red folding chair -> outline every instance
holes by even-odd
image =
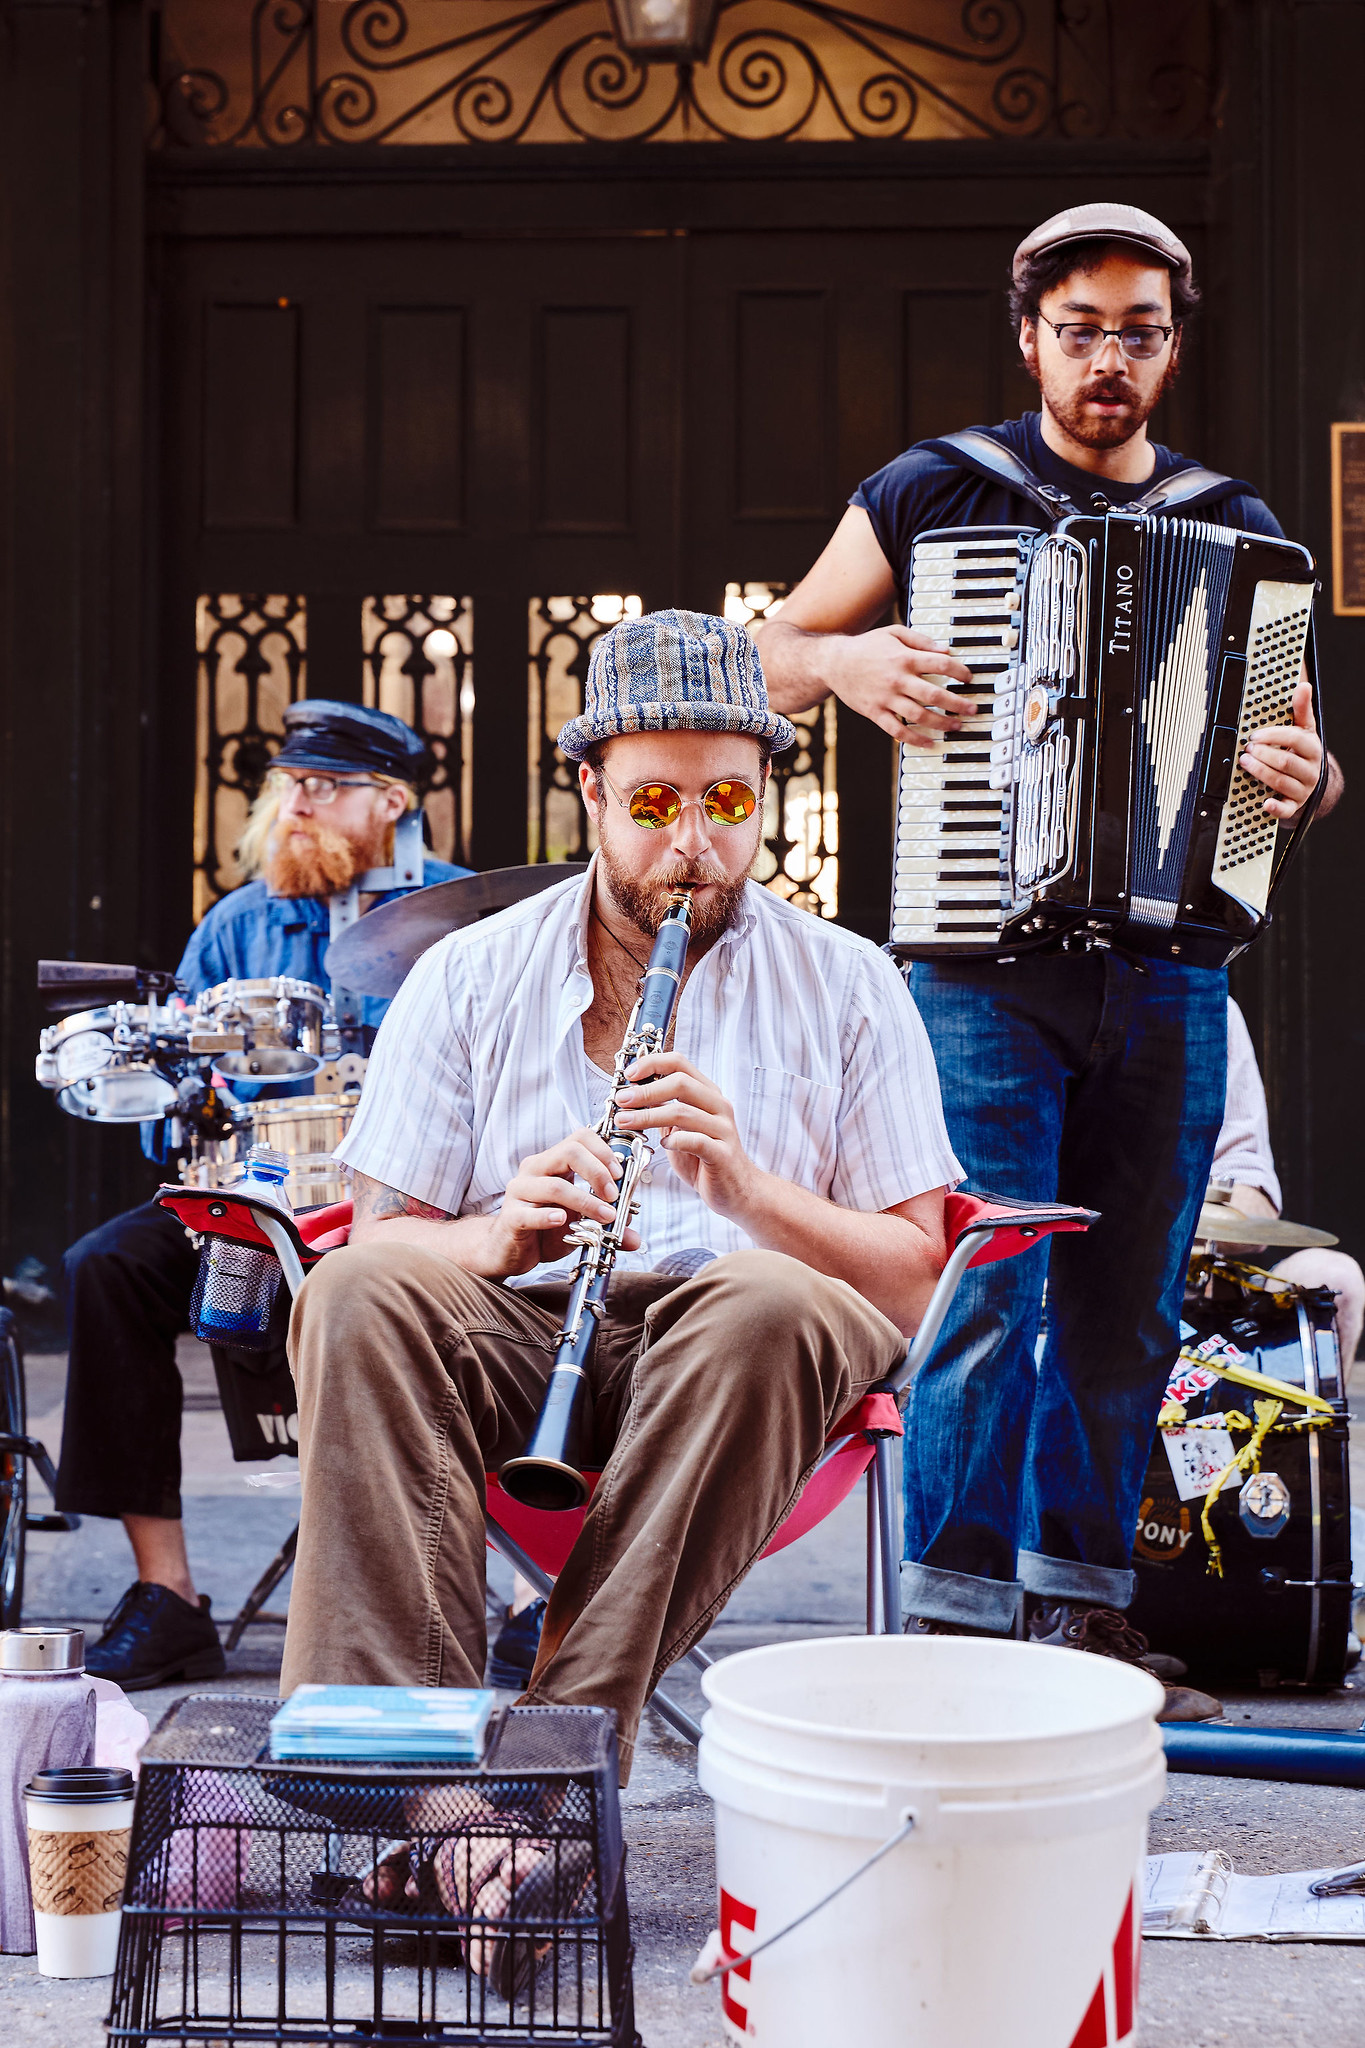
[[[1032,1205],[993,1196],[956,1193],[945,1198],[949,1255],[918,1329],[897,1369],[839,1418],[796,1506],[762,1554],[771,1557],[800,1539],[837,1508],[861,1478],[867,1477],[867,1633],[900,1633],[901,1626],[893,1442],[904,1434],[899,1405],[931,1351],[966,1270],[1022,1253],[1052,1234],[1087,1230],[1098,1212],[1062,1204]],[[208,1191],[175,1186],[162,1188],[156,1198],[193,1231],[274,1250],[292,1294],[321,1255],[347,1242],[351,1217],[350,1204],[333,1205],[291,1219],[258,1198],[235,1190]],[[548,1595],[582,1527],[586,1509],[551,1512],[523,1507],[504,1492],[495,1473],[486,1476],[488,1543],[541,1594]],[[293,1562],[296,1529],[234,1622],[233,1642]],[[698,1723],[658,1689],[650,1702],[673,1729],[695,1743],[701,1738]],[[696,1645],[687,1655],[700,1669],[715,1661]],[[600,1474],[586,1472],[590,1494]]]

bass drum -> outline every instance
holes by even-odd
[[[1133,1556],[1138,1588],[1128,1616],[1148,1637],[1153,1649],[1182,1657],[1194,1680],[1244,1688],[1292,1682],[1331,1688],[1344,1677],[1352,1598],[1347,1418],[1343,1407],[1334,1423],[1304,1431],[1272,1431],[1264,1441],[1257,1478],[1249,1487],[1239,1474],[1227,1483],[1210,1513],[1211,1525],[1222,1552],[1223,1576],[1212,1575],[1201,1520],[1206,1497],[1180,1498],[1163,1432],[1158,1430],[1145,1476]],[[1247,1354],[1246,1368],[1340,1404],[1342,1389],[1331,1293],[1324,1289],[1301,1290],[1286,1284],[1273,1295],[1219,1281],[1228,1298],[1187,1297],[1184,1313],[1189,1350],[1219,1335]],[[1256,1392],[1216,1378],[1211,1386],[1179,1395],[1189,1420],[1237,1410],[1253,1421]],[[1247,1444],[1248,1432],[1230,1431],[1235,1450]]]
[[[196,1139],[192,1157],[183,1164],[182,1178],[187,1185],[204,1188],[227,1188],[242,1178],[248,1152],[253,1145],[266,1145],[287,1155],[291,1165],[285,1188],[295,1211],[349,1200],[349,1183],[332,1156],[346,1135],[358,1104],[358,1095],[316,1095],[299,1098],[252,1103],[230,1138],[217,1141]]]

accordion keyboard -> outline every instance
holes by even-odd
[[[902,744],[899,758],[892,933],[893,942],[989,946],[998,939],[1010,904],[1006,874],[1011,815],[1010,765],[1014,752],[1015,698],[1010,666],[1019,602],[1020,534],[985,530],[948,539],[922,538],[913,546],[909,625],[932,634],[972,671],[973,685],[947,684],[954,694],[977,701],[979,712],[928,748]]]

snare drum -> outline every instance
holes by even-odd
[[[56,1092],[59,1107],[74,1117],[104,1123],[131,1123],[164,1116],[177,1102],[177,1080],[189,1061],[188,1020],[178,1012],[153,1006],[118,1004],[72,1014],[42,1031],[35,1075],[40,1084]]]
[[[291,1162],[285,1189],[295,1210],[349,1200],[349,1183],[331,1156],[344,1137],[357,1108],[357,1096],[316,1096],[253,1103],[231,1138],[219,1141],[195,1140],[193,1156],[182,1166],[182,1178],[188,1185],[205,1188],[226,1188],[236,1183],[244,1173],[247,1152],[252,1145],[266,1145],[284,1153]]]
[[[238,1049],[250,1051],[253,1047],[276,1047],[320,1057],[323,1049],[322,1025],[328,1004],[323,988],[292,977],[233,979],[211,988],[198,998],[198,1011],[217,1034],[242,1033],[244,1042]]]

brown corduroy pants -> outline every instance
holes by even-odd
[[[651,1274],[616,1274],[590,1363],[596,1458],[604,1468],[578,1541],[553,1591],[528,1700],[614,1707],[627,1772],[640,1713],[658,1677],[704,1633],[792,1507],[836,1419],[901,1357],[905,1342],[892,1323],[848,1286],[778,1252],[752,1251],[719,1258],[688,1282]],[[479,1686],[485,1655],[485,1471],[495,1470],[528,1439],[549,1372],[567,1291],[563,1283],[515,1290],[472,1276],[446,1259],[408,1244],[378,1242],[329,1253],[308,1278],[293,1311],[289,1349],[298,1389],[303,1502],[281,1691],[309,1682]]]

